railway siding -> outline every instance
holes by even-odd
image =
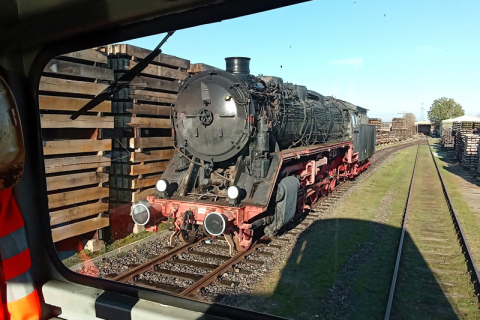
[[[478,319],[478,300],[475,294],[462,249],[459,245],[457,236],[437,172],[428,146],[422,145],[419,151],[417,170],[413,185],[408,218],[406,226],[407,231],[400,264],[392,310],[392,318],[412,319],[417,318],[448,319],[456,318],[469,319]]]
[[[473,257],[477,263],[480,263],[480,182],[474,179],[471,174],[458,164],[450,160],[446,151],[440,148],[438,141],[431,139],[431,146],[440,170],[445,182],[453,204],[456,210],[472,252]]]
[[[368,178],[358,185],[354,193],[331,212],[322,212],[321,205],[315,209],[321,214],[321,219],[308,228],[298,240],[288,260],[271,269],[275,270],[254,289],[251,298],[243,298],[238,306],[247,306],[262,311],[288,317],[308,319],[317,316],[326,319],[346,318],[350,315],[354,318],[381,318],[386,304],[399,231],[402,216],[415,154],[413,147],[400,152],[387,161]],[[384,271],[386,265],[392,267]],[[380,223],[373,223],[376,219]]]

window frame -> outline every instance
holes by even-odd
[[[32,273],[37,284],[43,284],[52,279],[76,283],[110,292],[160,303],[203,313],[235,319],[280,319],[276,316],[260,314],[255,312],[217,304],[210,304],[149,289],[86,276],[74,272],[65,267],[58,256],[51,237],[43,150],[41,133],[39,103],[39,84],[44,66],[53,58],[59,55],[109,43],[122,42],[129,39],[163,33],[172,29],[181,29],[198,25],[220,21],[220,16],[226,19],[263,11],[303,1],[278,0],[261,3],[249,0],[247,6],[244,1],[237,0],[214,4],[208,8],[200,8],[140,22],[117,28],[95,31],[48,43],[41,49],[25,48],[22,55],[11,52],[11,60],[21,64],[21,75],[0,68],[12,88],[19,107],[24,136],[26,155],[26,166],[23,181],[13,190],[25,221],[32,260]]]

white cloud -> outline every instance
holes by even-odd
[[[363,67],[363,57],[358,57],[354,58],[347,59],[332,61],[328,62],[329,65],[344,65],[353,66],[355,70],[359,69]]]

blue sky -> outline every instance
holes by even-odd
[[[280,76],[286,81],[304,85],[324,95],[331,95],[369,109],[371,117],[380,117],[387,121],[400,116],[400,112],[413,112],[419,120],[421,104],[424,103],[424,119],[433,100],[444,96],[454,99],[462,105],[467,114],[480,115],[479,93],[480,89],[480,0],[438,0],[434,1],[406,0],[389,1],[343,0],[316,0],[310,2],[217,23],[177,31],[164,47],[164,52],[188,59],[193,63],[204,63],[223,68],[225,63],[224,58],[230,56],[251,56],[251,73]],[[127,42],[141,47],[153,49],[164,35],[157,35]]]

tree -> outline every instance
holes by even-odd
[[[450,98],[443,97],[435,100],[432,104],[428,113],[428,118],[438,126],[443,120],[456,117],[463,116],[465,113],[462,107],[459,103],[455,102],[455,100]]]
[[[406,118],[406,124],[407,128],[412,127],[416,124],[415,123],[416,118],[414,114],[412,113],[405,113],[403,117],[405,120]]]

